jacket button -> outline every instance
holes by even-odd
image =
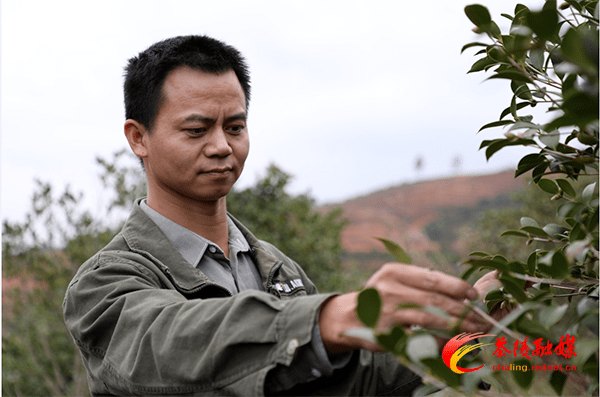
[[[299,345],[299,343],[297,339],[293,339],[289,341],[286,349],[286,353],[289,355],[293,355]]]

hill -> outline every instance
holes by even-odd
[[[392,187],[334,205],[324,206],[323,210],[341,206],[344,211],[344,216],[348,223],[342,232],[342,244],[347,254],[346,260],[353,260],[363,266],[374,265],[386,260],[384,246],[374,237],[384,237],[400,244],[411,256],[414,262],[429,266],[435,266],[434,262],[438,262],[443,242],[450,244],[454,242],[434,235],[425,231],[427,226],[432,225],[449,213],[456,214],[458,209],[462,220],[472,219],[485,208],[508,205],[510,194],[524,187],[524,179],[514,179],[514,170],[488,175],[467,175],[420,182]]]

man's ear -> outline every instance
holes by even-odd
[[[148,131],[142,124],[137,121],[132,119],[127,119],[124,125],[124,132],[126,137],[133,152],[139,157],[143,159],[148,156],[148,151],[146,146]]]

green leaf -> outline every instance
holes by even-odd
[[[499,290],[493,290],[489,292],[488,292],[486,296],[485,295],[485,300],[488,301],[502,300],[505,299],[505,293]]]
[[[529,12],[526,17],[528,25],[541,40],[550,40],[558,33],[558,15],[556,9],[544,9],[538,12]]]
[[[465,271],[461,276],[461,279],[466,280],[470,279],[468,278],[478,269],[475,267],[471,267]]]
[[[515,111],[516,111],[528,106],[531,106],[532,103],[530,102],[519,102],[521,103],[516,103]],[[511,107],[507,107],[506,110],[505,108],[501,114],[500,119],[502,119],[506,116],[511,113],[511,110],[512,104]]]
[[[591,313],[596,315],[596,319],[597,317],[599,308],[598,303],[598,299],[596,298],[584,297],[577,305],[577,313],[581,318]]]
[[[524,231],[532,235],[544,238],[550,238],[550,237],[542,228],[531,226],[525,226],[520,229],[520,230]]]
[[[546,170],[550,164],[549,162],[544,162],[539,165],[533,169],[532,174],[532,179],[535,184],[539,179],[541,179],[544,174]]]
[[[418,362],[426,358],[434,358],[438,356],[438,345],[435,339],[432,335],[426,334],[417,334],[409,338],[406,347],[406,353],[409,358],[414,362]]]
[[[381,298],[377,290],[373,288],[367,288],[359,293],[357,300],[357,315],[360,321],[366,326],[371,328],[375,327],[379,318],[382,304]]]
[[[376,238],[383,243],[387,251],[394,257],[396,261],[406,264],[411,264],[411,260],[410,258],[400,245],[394,242],[384,238]]]
[[[471,73],[478,72],[483,70],[487,70],[489,67],[498,63],[497,61],[486,56],[486,57],[480,59],[473,64],[471,68],[466,74]]]
[[[518,119],[517,110],[517,103],[516,101],[517,97],[515,96],[513,96],[511,100],[510,111],[510,112],[514,119]]]
[[[507,146],[516,146],[520,145],[525,146],[536,143],[532,140],[528,139],[521,139],[519,138],[515,139],[514,137],[511,139],[499,139],[495,140],[491,143],[489,145],[486,150],[486,157],[489,161],[489,158],[498,151]]]
[[[594,193],[596,185],[596,182],[590,184],[585,187],[582,193],[582,198],[583,202],[587,205],[590,205],[591,200],[594,198]]]
[[[502,271],[507,271],[509,270],[505,262],[498,261],[489,259],[470,258],[464,262],[473,266],[496,269]]]
[[[580,240],[583,240],[587,237],[584,226],[580,223],[576,221],[573,222],[575,222],[569,234],[569,240],[572,245],[576,242]]]
[[[386,351],[391,352],[395,354],[400,354],[404,349],[406,343],[407,335],[400,325],[394,325],[388,333],[384,334],[377,335],[377,341],[382,348]]]
[[[533,219],[529,217],[522,217],[520,220],[521,225],[525,227],[525,226],[529,226],[538,227],[539,229],[539,224]]]
[[[478,27],[484,27],[488,25],[492,22],[491,16],[487,8],[481,5],[476,4],[466,6],[464,11],[466,15],[472,23]]]
[[[577,140],[581,143],[585,145],[597,145],[598,143],[598,138],[595,136],[585,131],[580,131],[577,135]]]
[[[421,362],[431,369],[434,375],[442,379],[447,385],[451,387],[455,387],[460,386],[461,382],[460,375],[454,372],[447,367],[441,358],[424,358]]]
[[[548,306],[542,309],[539,313],[538,317],[540,322],[545,328],[549,329],[555,324],[563,317],[567,310],[569,305],[566,303],[559,306]]]
[[[597,337],[592,339],[582,340],[577,339],[577,357],[573,358],[573,362],[578,368],[583,366],[588,359],[598,350],[599,346],[599,341]]]
[[[513,277],[509,276],[503,273],[500,278],[505,291],[509,293],[520,302],[526,302],[528,299],[524,292],[524,288],[525,284],[524,280],[517,279]]]
[[[528,274],[531,275],[535,275],[535,274],[537,267],[537,261],[538,257],[537,252],[534,252],[529,255],[527,262]]]
[[[556,149],[556,148],[560,142],[560,134],[558,130],[553,131],[553,132],[545,134],[540,134],[539,137],[540,140],[543,144],[552,149]]]
[[[514,121],[508,120],[499,120],[501,121],[497,121],[486,124],[480,128],[478,132],[479,132],[485,129],[492,128],[514,123]]]
[[[559,193],[559,188],[557,184],[554,180],[546,179],[542,178],[537,182],[537,186],[542,190],[546,192],[554,195]]]
[[[597,230],[600,220],[599,213],[598,215],[599,210],[597,207],[591,214],[588,219],[586,226],[588,230],[592,231]]]
[[[516,230],[509,230],[504,232],[499,236],[501,237],[508,236],[512,236],[523,237],[528,238],[529,236],[528,234],[522,231]]]
[[[488,45],[489,44],[478,42],[471,42],[473,43],[469,43],[463,46],[461,50],[461,53],[465,51],[466,49],[478,46],[487,47]]]
[[[581,117],[585,119],[598,119],[598,96],[594,97],[584,92],[576,92],[566,96],[561,107],[564,111],[576,117]]]
[[[524,274],[526,273],[526,266],[524,263],[517,261],[512,261],[508,263],[509,268],[513,273]]]
[[[554,251],[556,252],[551,252],[542,258],[538,260],[538,270],[544,274],[556,279],[561,279],[566,278],[569,274],[569,266],[568,261],[564,253],[560,251]]]
[[[552,336],[548,330],[542,326],[542,324],[535,320],[528,318],[528,316],[523,316],[517,321],[516,330],[525,335],[526,335],[536,338],[534,339],[541,338],[548,340],[552,339]]]
[[[538,70],[542,71],[544,68],[544,63],[545,53],[543,49],[532,49],[530,52],[530,61],[533,66]]]
[[[379,343],[375,336],[374,330],[371,328],[355,328],[347,331],[343,334],[349,336],[368,341],[375,344]]]
[[[488,57],[494,60],[498,63],[501,63],[508,64],[508,57],[505,51],[502,47],[494,45],[495,46],[490,46],[487,50]]]
[[[546,161],[546,159],[543,155],[539,154],[530,154],[523,157],[519,162],[515,173],[515,177],[519,176],[533,168],[534,168]]]
[[[487,253],[479,251],[474,251],[466,255],[469,257],[474,256],[483,257],[487,257],[491,256]]]
[[[527,84],[520,82],[512,81],[511,84],[511,89],[516,96],[520,98],[525,100],[530,101],[533,99],[531,92]]]
[[[565,179],[556,179],[556,183],[558,184],[560,188],[563,192],[564,193],[571,198],[576,198],[577,193],[570,183]]]
[[[554,239],[560,239],[564,237],[563,234],[565,233],[565,229],[561,226],[557,224],[551,223],[549,223],[543,227],[543,230]]]
[[[558,395],[562,395],[563,390],[567,379],[567,375],[560,371],[554,371],[551,375],[549,383]]]
[[[533,83],[531,78],[519,71],[515,70],[506,70],[504,71],[500,71],[489,77],[487,80],[494,79],[506,79],[524,82]]]
[[[562,43],[561,50],[563,54],[567,59],[588,71],[588,72],[598,74],[598,59],[597,55],[598,49],[598,35],[597,30],[594,29],[595,32],[584,29],[579,30],[573,29],[569,29],[564,36]],[[594,54],[595,52],[595,60],[593,60]]]
[[[528,390],[532,383],[534,375],[534,372],[529,370],[531,363],[530,361],[524,358],[520,358],[512,362],[516,366],[513,368],[526,368],[526,371],[519,370],[515,370],[511,371],[515,380],[519,386],[525,390]]]
[[[583,372],[594,378],[597,378],[599,371],[599,365],[598,358],[596,354],[592,355],[594,356],[590,356],[583,366]]]
[[[572,242],[565,248],[565,253],[567,257],[570,261],[584,262],[587,254],[590,250],[590,242],[587,238],[586,240],[577,240],[579,241],[569,240]]]
[[[523,129],[531,129],[538,130],[542,127],[538,124],[527,121],[518,121],[513,124],[510,128],[510,130]]]
[[[598,117],[583,117],[571,114],[565,114],[562,116],[558,117],[550,122],[544,126],[544,130],[554,130],[562,127],[575,126],[584,126],[588,123],[598,119]]]
[[[584,207],[584,205],[580,203],[568,202],[559,207],[557,211],[557,216],[561,219],[578,216],[576,215],[581,212]]]
[[[523,19],[525,18],[527,13],[530,11],[528,7],[520,3],[515,6],[514,14],[516,19],[517,17]]]
[[[499,323],[507,328],[511,324],[518,319],[528,311],[536,307],[537,303],[533,302],[526,302],[518,306],[505,316]],[[497,335],[502,330],[496,326],[488,333]]]
[[[507,299],[504,299],[500,300],[496,300],[486,301],[485,303],[488,313],[492,312],[493,309],[500,303],[504,301],[508,302],[505,300]]]
[[[546,10],[548,9],[554,11],[552,12],[556,12],[557,8],[557,4],[556,0],[546,0],[546,1],[541,9]]]

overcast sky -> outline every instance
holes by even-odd
[[[496,119],[511,99],[507,81],[484,81],[486,74],[466,74],[475,59],[473,49],[460,54],[463,44],[479,40],[463,10],[470,2],[451,0],[407,1],[403,0],[367,1],[203,1],[199,0],[139,1],[51,1],[3,0],[2,5],[2,219],[21,220],[29,205],[35,178],[51,182],[59,189],[69,183],[74,190],[83,191],[90,209],[98,211],[106,206],[94,157],[110,158],[113,152],[127,147],[123,132],[122,72],[127,60],[155,42],[176,35],[207,34],[235,46],[246,56],[251,70],[253,95],[249,111],[251,150],[239,187],[254,184],[271,162],[294,176],[291,193],[308,193],[320,203],[338,202],[389,186],[454,175],[490,173],[514,167],[524,152],[508,149],[487,161],[478,148],[482,140],[502,135],[500,129],[476,134],[480,126]],[[504,20],[499,13],[512,13],[516,3],[504,0],[483,0],[497,22]],[[543,0],[523,0],[530,8],[539,8]],[[423,168],[418,173],[415,166],[418,157],[423,159]]]

